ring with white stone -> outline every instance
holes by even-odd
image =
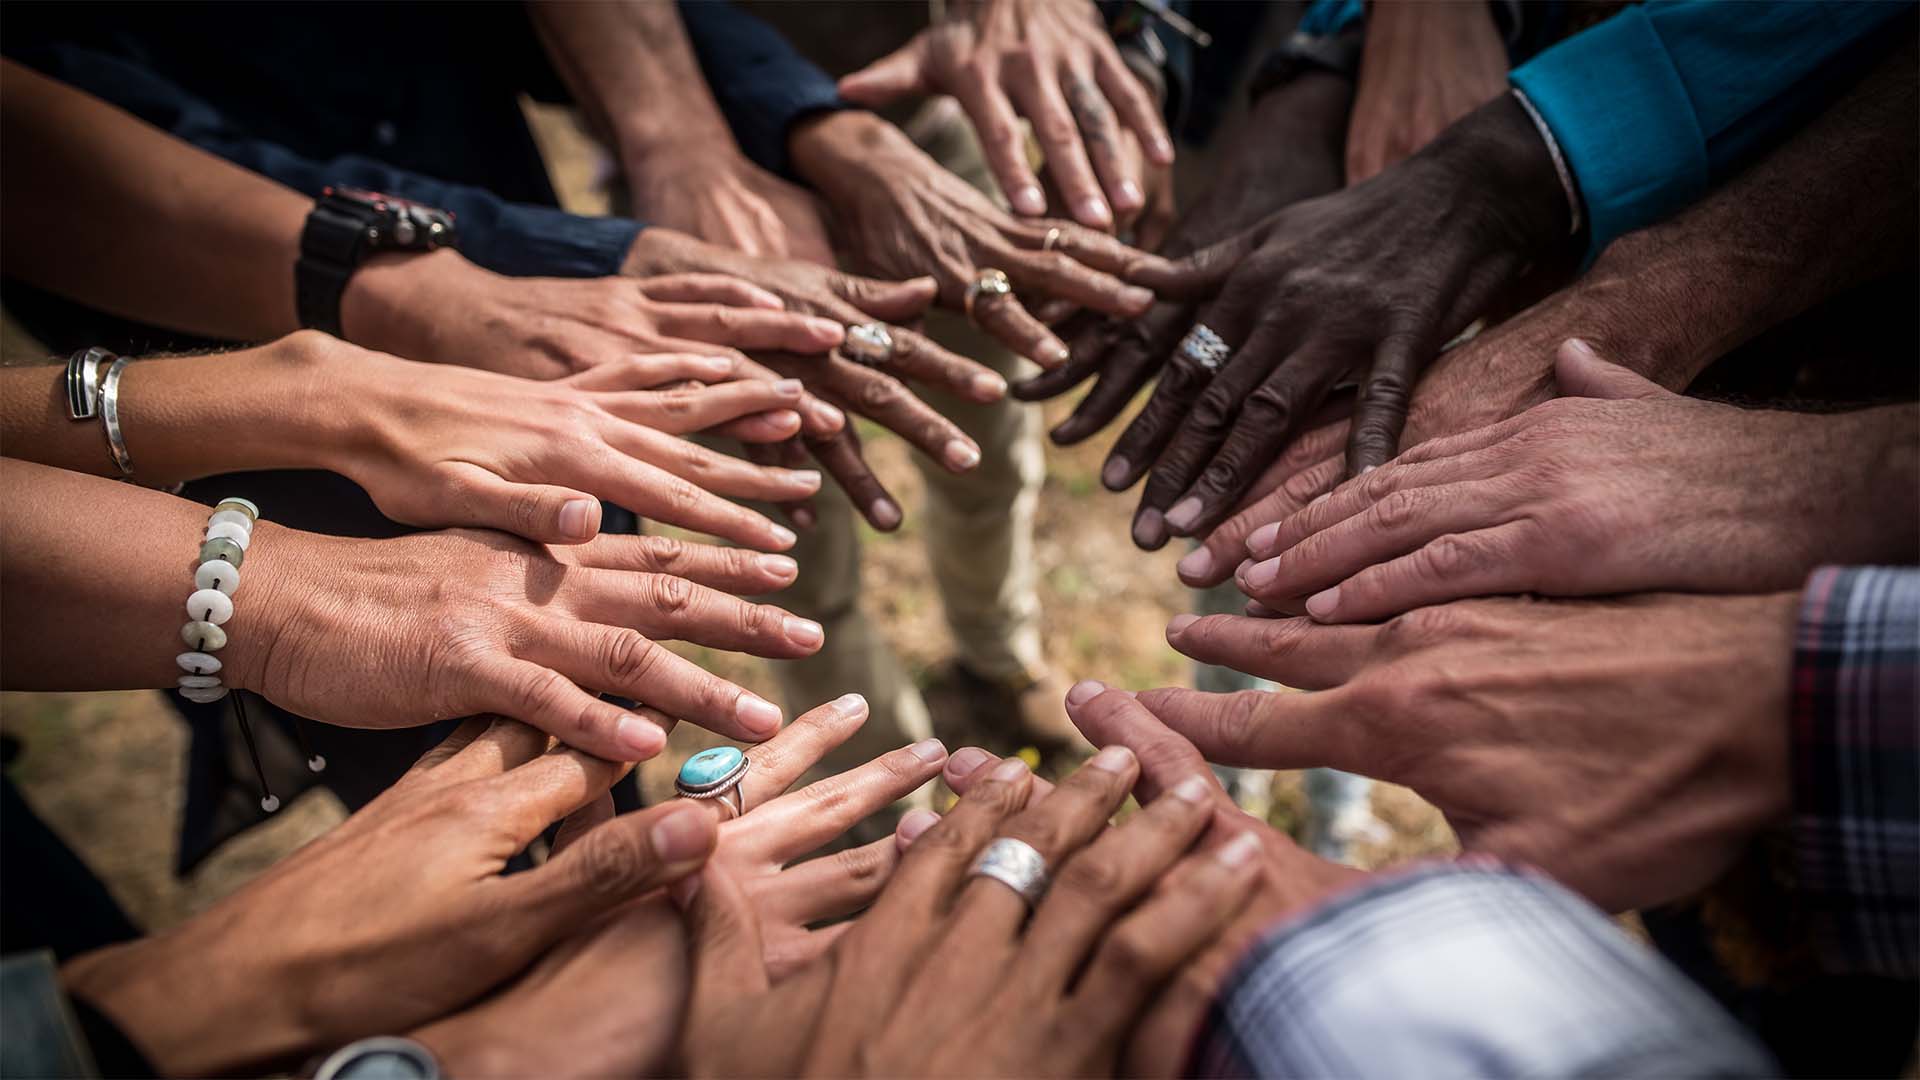
[[[870,368],[880,368],[891,361],[895,354],[895,342],[887,326],[878,322],[855,325],[847,329],[842,350],[850,360]]]
[[[969,870],[969,876],[988,877],[1009,887],[1032,908],[1037,906],[1047,891],[1050,883],[1050,875],[1043,857],[1034,847],[1016,838],[1001,837],[993,840],[978,856]]]
[[[679,797],[701,800],[712,800],[730,810],[732,817],[737,818],[745,812],[740,786],[750,767],[750,761],[742,751],[733,747],[716,747],[694,754],[683,764],[675,779],[675,791]]]
[[[1050,227],[1045,235],[1041,248],[1041,252],[1051,252],[1058,244],[1063,234],[1062,230],[1057,227]]]
[[[966,317],[971,321],[979,304],[987,300],[994,300],[1011,294],[1012,290],[1010,279],[1003,271],[993,268],[982,268],[966,290],[963,306]]]
[[[1203,324],[1196,323],[1182,340],[1177,349],[1179,355],[1191,361],[1211,375],[1217,374],[1231,355],[1232,350],[1216,332]]]

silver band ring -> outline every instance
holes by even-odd
[[[984,300],[996,299],[1011,294],[1012,290],[1010,279],[1003,271],[993,268],[984,268],[979,270],[973,282],[968,285],[964,300],[964,312],[969,321],[974,318],[976,307]]]
[[[1210,375],[1217,374],[1230,357],[1232,351],[1215,331],[1203,324],[1196,323],[1182,340],[1177,349],[1178,354],[1200,367]]]
[[[1050,227],[1045,235],[1041,248],[1041,252],[1051,252],[1057,245],[1063,234],[1060,227]]]
[[[711,800],[731,811],[731,818],[739,818],[744,812],[743,797],[740,790],[741,783],[750,768],[750,760],[738,748],[722,746],[702,751],[689,757],[676,775],[675,787],[678,797],[699,800]]]
[[[1050,875],[1043,857],[1035,848],[1023,841],[1002,836],[993,840],[976,858],[969,871],[969,877],[988,877],[1009,887],[1025,901],[1030,909],[1037,906],[1049,888]]]
[[[846,357],[854,362],[870,368],[880,368],[891,361],[895,354],[895,341],[886,325],[878,322],[855,325],[847,329],[842,350]]]

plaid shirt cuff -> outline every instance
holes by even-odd
[[[1794,809],[1792,832],[1800,902],[1808,916],[1814,944],[1824,965],[1831,971],[1913,977],[1920,972],[1920,569],[1883,567],[1825,568],[1810,576],[1803,598],[1796,641],[1792,710]]]
[[[1425,866],[1383,878],[1269,934],[1241,960],[1210,1012],[1187,1071],[1200,1076],[1771,1076],[1779,1070],[1734,1022],[1685,979],[1588,904],[1543,878],[1477,859]]]

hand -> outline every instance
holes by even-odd
[[[347,476],[366,490],[383,513],[394,520],[426,527],[470,525],[500,528],[539,542],[581,544],[598,533],[601,499],[610,500],[642,516],[763,549],[790,548],[794,534],[724,497],[781,500],[805,498],[819,489],[819,475],[750,465],[676,436],[727,426],[739,431],[751,419],[764,437],[783,438],[796,433],[803,390],[797,381],[732,380],[739,362],[722,356],[640,354],[553,382],[534,382],[479,370],[398,360],[309,331],[267,347],[305,370],[297,407],[323,432],[310,462]],[[650,388],[699,381],[662,391]]]
[[[1272,610],[1305,611],[1321,622],[1373,621],[1426,605],[1475,596],[1532,592],[1562,597],[1647,591],[1756,592],[1794,588],[1823,562],[1862,563],[1909,558],[1920,543],[1919,514],[1887,513],[1902,498],[1911,509],[1920,467],[1912,438],[1914,410],[1890,409],[1839,417],[1746,409],[1679,396],[1598,357],[1577,338],[1560,347],[1557,373],[1563,397],[1491,427],[1418,445],[1381,469],[1347,483],[1290,518],[1251,535],[1247,549],[1256,561],[1238,574],[1243,591]]]
[[[795,259],[831,267],[834,254],[816,201],[810,193],[759,168],[730,145],[717,151],[651,145],[625,164],[635,206],[649,225],[677,230],[713,244],[738,250],[746,255]]]
[[[1133,525],[1136,544],[1155,550],[1172,534],[1201,536],[1225,518],[1344,378],[1362,376],[1346,457],[1352,473],[1383,463],[1396,451],[1410,392],[1421,369],[1531,263],[1566,244],[1569,209],[1543,142],[1517,102],[1505,96],[1463,120],[1423,152],[1362,185],[1288,207],[1250,231],[1194,255],[1171,277],[1149,268],[1129,278],[1163,291],[1218,290],[1197,321],[1217,332],[1233,352],[1216,374],[1177,354],[1149,402],[1117,442],[1109,460],[1124,463],[1123,487],[1153,469]]]
[[[1134,757],[1123,748],[1110,751],[1057,787],[1044,803],[1021,811],[1036,782],[1017,758],[981,780],[947,817],[917,835],[887,889],[835,947],[833,958],[770,990],[759,978],[753,915],[724,871],[704,875],[691,912],[695,936],[695,985],[684,1052],[691,1072],[811,1073],[1049,1075],[1111,1073],[1123,1035],[1160,986],[1235,913],[1251,871],[1247,845],[1230,846],[1211,856],[1181,857],[1206,823],[1205,805],[1192,789],[1152,805],[1115,830],[1106,826],[1134,780]],[[1028,922],[1026,903],[1002,884],[966,875],[975,853],[996,835],[1024,838],[1056,867],[1055,882]]]
[[[1122,1075],[1174,1076],[1186,1074],[1188,1045],[1228,975],[1245,952],[1280,921],[1316,906],[1333,894],[1366,878],[1364,874],[1305,853],[1284,835],[1238,809],[1192,744],[1163,726],[1130,692],[1113,690],[1091,680],[1076,685],[1068,696],[1068,710],[1077,726],[1096,746],[1128,748],[1141,765],[1134,795],[1150,808],[1187,798],[1207,809],[1208,824],[1200,846],[1217,854],[1236,844],[1250,852],[1256,870],[1241,911],[1196,961],[1189,964],[1134,1029],[1118,1073]],[[944,773],[955,791],[965,792],[990,773],[998,759],[975,747],[955,752]],[[1047,796],[1043,781],[1037,781],[1033,802]]]
[[[1340,145],[1351,88],[1347,80],[1331,73],[1309,72],[1256,100],[1247,127],[1260,136],[1245,138],[1227,156],[1217,178],[1181,218],[1160,251],[1180,258],[1233,236],[1284,206],[1340,188]],[[1139,319],[1083,314],[1071,336],[1071,362],[1013,387],[1016,398],[1039,401],[1065,393],[1092,376],[1096,384],[1052,434],[1054,442],[1067,446],[1081,441],[1107,426],[1157,373],[1196,317],[1197,305],[1190,301],[1160,301]],[[1129,463],[1112,458],[1103,475],[1114,490],[1122,490],[1137,478]]]
[[[362,810],[206,911],[160,934],[79,956],[62,970],[66,990],[111,1017],[165,1076],[198,1076],[285,1071],[308,1053],[424,1022],[483,995],[579,926],[687,874],[705,861],[717,841],[714,815],[678,802],[621,817],[577,833],[564,851],[534,870],[502,877],[505,864],[555,821],[598,797],[626,768],[564,748],[548,749],[548,736],[510,720],[471,720]]]
[[[437,1057],[448,1076],[573,1076],[656,1075],[666,1070],[682,1023],[689,986],[686,934],[681,914],[664,893],[655,893],[610,912],[552,949],[514,983],[471,1009],[443,1018],[414,1033]],[[737,881],[763,930],[765,976],[776,983],[794,968],[825,950],[850,924],[810,930],[808,924],[845,917],[867,904],[888,880],[899,853],[893,837],[812,861],[795,861],[934,777],[947,755],[934,739],[898,750],[784,797],[780,793],[861,726],[868,714],[865,701],[852,694],[801,715],[778,735],[753,749],[751,770],[742,785],[746,814],[722,825],[710,860]],[[554,844],[555,858],[613,815],[611,800],[605,796],[568,818]]]
[[[903,324],[916,324],[938,291],[931,277],[891,283],[846,274],[832,268],[791,259],[757,258],[711,245],[668,229],[650,228],[640,234],[629,253],[623,272],[639,276],[692,272],[724,274],[748,280],[782,300],[788,310],[831,320],[846,327],[877,322],[886,324],[896,350],[886,372],[853,362],[836,353],[821,356],[769,351],[756,354],[765,364],[800,380],[813,392],[896,433],[955,472],[970,469],[979,461],[978,444],[904,385],[903,379],[928,384],[982,404],[999,400],[1007,392],[1004,378],[984,366],[953,353]],[[809,433],[809,444],[874,527],[889,531],[901,523],[899,508],[860,458],[857,439],[849,429]]]
[[[1507,90],[1508,56],[1488,6],[1475,3],[1430,3],[1413,0],[1388,0],[1373,4],[1367,12],[1364,47],[1346,152],[1346,182],[1350,185],[1365,181],[1423,148],[1449,126]]]
[[[1116,215],[1130,219],[1148,204],[1141,185],[1145,178],[1121,150],[1123,130],[1139,139],[1152,166],[1170,167],[1175,152],[1160,116],[1160,104],[1120,58],[1095,6],[1085,0],[968,0],[950,5],[947,18],[921,32],[907,46],[840,81],[840,94],[859,105],[877,107],[911,94],[951,94],[967,111],[998,184],[1018,213],[1035,217],[1048,209],[1040,187],[1027,163],[1025,135],[1016,118],[1029,118],[1051,173],[1074,219],[1093,229],[1112,229]]]
[[[338,539],[285,529],[258,522],[244,564],[245,604],[226,628],[234,645],[222,654],[228,685],[254,690],[293,713],[340,726],[377,728],[410,726],[479,713],[501,713],[551,733],[570,745],[612,760],[645,760],[665,745],[658,726],[595,696],[595,691],[620,694],[723,735],[756,742],[777,732],[781,709],[675,655],[655,642],[668,639],[783,658],[810,655],[823,643],[820,626],[771,606],[749,603],[727,593],[759,593],[789,585],[796,573],[792,559],[655,538],[605,535],[574,547],[548,548],[489,531],[457,530],[382,540]]]
[[[1120,316],[1136,317],[1150,306],[1153,294],[1120,280],[1150,266],[1171,277],[1173,264],[1127,247],[1111,237],[1061,220],[1018,221],[1003,212],[986,196],[938,164],[892,125],[866,112],[842,111],[800,123],[790,139],[795,168],[828,201],[836,216],[839,233],[853,261],[875,275],[898,278],[929,274],[935,278],[942,307],[963,312],[967,289],[982,268],[999,268],[1028,299],[1058,299]],[[1016,352],[1050,369],[1067,361],[1067,347],[1015,297],[1009,296],[981,303],[973,313],[980,327]],[[1041,251],[1052,229],[1060,230],[1053,251]]]
[[[1537,866],[1610,911],[1649,906],[1688,895],[1718,878],[1759,830],[1784,818],[1789,804],[1787,713],[1798,593],[1734,597],[1651,594],[1613,601],[1482,600],[1418,609],[1380,626],[1322,626],[1305,619],[1177,616],[1167,637],[1184,654],[1316,693],[1265,692],[1213,695],[1181,690],[1146,691],[1140,700],[1169,726],[1192,739],[1211,762],[1267,768],[1333,767],[1408,786],[1445,812],[1465,849]]]

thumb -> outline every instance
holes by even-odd
[[[602,522],[600,501],[585,493],[568,487],[515,483],[476,466],[468,466],[441,487],[441,521],[407,521],[408,524],[485,527],[509,532],[532,541],[559,544],[580,544],[595,538]]]
[[[832,290],[840,297],[870,316],[894,323],[906,323],[920,318],[937,297],[939,287],[932,276],[917,277],[906,281],[892,282],[842,273],[835,273],[831,282]]]
[[[1671,392],[1630,370],[1600,357],[1590,344],[1580,338],[1571,338],[1562,343],[1556,353],[1555,374],[1560,396],[1568,397],[1617,399],[1671,397]]]
[[[1101,748],[1118,743],[1133,751],[1142,771],[1134,789],[1143,803],[1157,798],[1189,776],[1202,776],[1207,780],[1209,793],[1221,808],[1231,808],[1231,801],[1192,742],[1167,727],[1150,710],[1142,696],[1114,690],[1097,683],[1080,683],[1068,694],[1067,705],[1070,718],[1092,744]]]
[[[869,107],[883,105],[909,94],[927,92],[929,88],[925,79],[923,39],[917,38],[907,45],[860,70],[843,77],[837,85],[840,95],[853,103]]]
[[[567,846],[537,869],[499,879],[517,902],[501,905],[510,922],[537,929],[545,941],[555,940],[623,902],[680,880],[699,870],[711,854],[718,840],[718,817],[709,809],[686,800],[674,800],[659,806],[620,816],[569,839]]]

